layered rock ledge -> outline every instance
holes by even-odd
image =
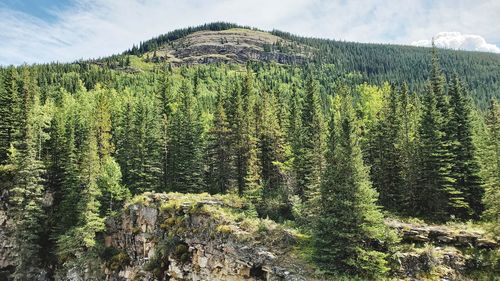
[[[146,194],[137,198],[135,203],[129,205],[121,216],[108,220],[108,232],[105,237],[105,245],[115,253],[109,260],[106,267],[107,280],[291,280],[306,280],[299,261],[290,261],[289,253],[296,242],[295,234],[272,222],[248,217],[252,210],[250,206],[236,197],[224,196],[167,194]]]

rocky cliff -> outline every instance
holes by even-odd
[[[269,220],[256,218],[255,212],[250,204],[236,196],[226,195],[221,196],[182,194],[175,193],[163,194],[147,193],[136,197],[117,215],[107,220],[107,231],[98,236],[104,247],[97,260],[102,276],[95,280],[123,281],[144,280],[325,280],[309,261],[311,238],[306,235]],[[398,280],[488,280],[500,275],[497,242],[479,229],[466,229],[465,225],[455,226],[428,225],[423,223],[405,223],[392,219],[385,222],[399,232],[402,240],[391,255],[392,276]],[[4,199],[0,204],[0,280],[8,280],[15,266],[12,236],[13,223],[9,216],[9,207]],[[67,268],[55,275],[56,280],[84,281],[89,279],[85,273],[75,268]]]
[[[105,245],[115,254],[110,257],[106,267],[106,280],[291,280],[306,280],[307,268],[302,261],[293,259],[291,252],[296,243],[296,234],[270,221],[253,218],[251,206],[236,197],[224,196],[166,194],[145,194],[135,203],[126,207],[124,214],[108,221],[108,232],[105,237]]]
[[[142,55],[150,61],[157,62],[169,62],[175,65],[181,65],[185,64],[189,65],[219,62],[224,63],[243,63],[250,60],[263,61],[267,62],[272,61],[285,64],[302,63],[312,57],[314,53],[314,49],[308,46],[287,40],[281,38],[266,32],[247,29],[234,28],[234,29],[219,31],[199,31],[165,45],[161,46],[155,51]]]

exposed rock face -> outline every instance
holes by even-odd
[[[15,255],[14,248],[14,244],[12,232],[13,232],[14,223],[11,217],[10,218],[8,199],[9,199],[9,195],[7,191],[7,187],[10,182],[10,175],[8,171],[3,171],[3,173],[0,173],[0,280],[7,280],[8,275],[13,272],[15,266],[14,259]]]
[[[98,271],[104,273],[102,278],[88,279],[85,270],[72,268],[57,275],[56,280],[74,281],[97,280],[122,281],[141,280],[289,280],[324,280],[315,276],[315,270],[297,254],[299,234],[268,220],[252,218],[250,205],[236,196],[223,196],[146,193],[124,208],[122,214],[107,220],[107,232],[98,236],[107,248],[96,261]],[[388,220],[387,224],[400,232],[405,245],[393,258],[393,277],[404,280],[469,280],[466,273],[471,269],[492,270],[481,265],[484,254],[498,250],[496,241],[485,237],[483,233],[456,229],[446,226],[435,226],[411,224]],[[8,216],[8,206],[5,201],[0,203],[0,281],[7,280],[15,265],[11,230],[14,226]],[[41,276],[36,280],[49,280]]]
[[[249,60],[264,61],[268,62],[272,61],[284,64],[297,64],[304,63],[313,56],[314,51],[311,47],[286,40],[266,32],[236,28],[222,31],[199,31],[160,47],[157,51],[145,54],[152,61],[167,61],[177,65],[188,64],[186,65],[213,63],[221,62],[224,63],[244,63]]]
[[[292,235],[281,229],[270,235],[278,238],[272,250],[265,241],[256,241],[249,227],[245,229],[243,222],[239,225],[229,221],[220,210],[230,207],[220,200],[211,198],[195,202],[183,197],[176,198],[165,194],[147,195],[145,203],[130,205],[122,216],[108,222],[109,232],[105,239],[106,245],[118,252],[113,260],[121,260],[122,264],[109,263],[106,271],[108,280],[184,280],[306,280],[296,269],[285,265],[283,261],[294,240]]]
[[[390,220],[387,220],[386,223],[393,228],[399,231],[404,241],[409,242],[427,242],[443,246],[468,247],[472,247],[480,249],[494,249],[498,247],[498,244],[495,240],[486,238],[483,233],[475,231],[457,230],[448,227],[427,225],[417,225]]]
[[[393,220],[386,220],[386,224],[398,231],[404,243],[418,246],[410,248],[410,250],[397,253],[395,258],[399,266],[394,273],[397,277],[406,278],[412,280],[475,280],[466,276],[467,272],[476,269],[478,264],[483,267],[486,266],[485,261],[481,261],[488,253],[492,254],[499,247],[495,240],[486,237],[484,233],[479,231],[460,229],[447,226],[405,223]]]

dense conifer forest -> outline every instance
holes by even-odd
[[[500,221],[500,55],[423,48],[362,44],[297,37],[277,30],[273,34],[320,49],[320,55],[307,64],[288,65],[255,61],[245,64],[214,64],[183,66],[143,62],[142,53],[198,30],[220,30],[236,27],[230,24],[218,23],[173,32],[143,43],[120,55],[93,61],[59,64],[4,66],[0,68],[0,151],[1,199],[14,209],[17,262],[14,280],[30,280],[35,268],[48,267],[55,271],[83,264],[90,268],[102,257],[103,247],[99,234],[105,231],[105,218],[118,214],[128,199],[143,192],[165,192],[231,194],[250,200],[258,216],[297,227],[313,237],[313,260],[325,274],[357,275],[371,280],[385,277],[390,268],[385,250],[397,242],[397,236],[384,225],[384,216],[417,217],[428,222],[443,223],[452,221],[481,223],[498,236]],[[123,71],[118,65],[148,65],[139,71]]]

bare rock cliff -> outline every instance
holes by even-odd
[[[249,206],[235,198],[197,195],[150,194],[143,197],[143,201],[128,206],[123,215],[108,221],[108,233],[105,237],[105,244],[114,254],[109,260],[106,267],[107,280],[261,280],[305,280],[303,270],[298,262],[291,262],[288,254],[295,243],[294,235],[270,221],[265,223],[257,219],[248,219],[237,214]]]

